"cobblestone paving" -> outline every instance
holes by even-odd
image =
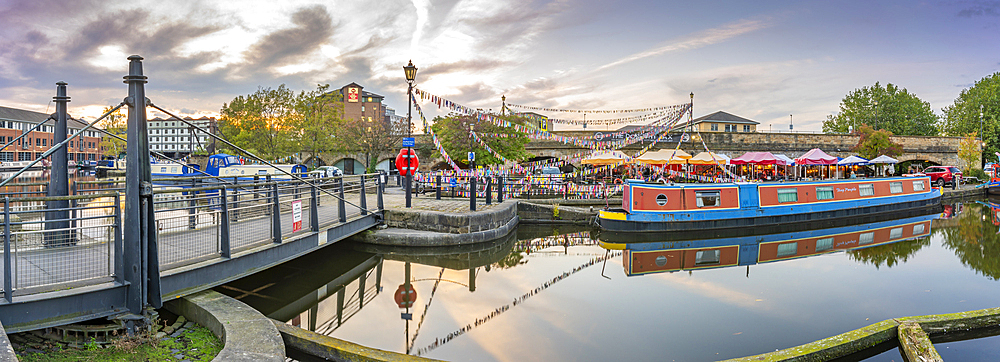
[[[442,200],[436,200],[434,193],[428,193],[413,197],[411,201],[412,210],[419,210],[436,211],[454,213],[469,213],[469,200],[466,198],[453,198],[442,196]],[[383,198],[385,210],[401,210],[405,209],[405,195],[400,188],[386,188]],[[498,204],[486,205],[485,199],[477,199],[477,211],[482,211],[489,210]]]

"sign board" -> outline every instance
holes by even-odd
[[[594,140],[599,141],[614,141],[623,140],[627,137],[625,133],[609,133],[595,132],[593,136]],[[664,135],[660,142],[676,142],[680,141],[687,142],[691,142],[691,135],[686,133],[674,133],[665,135]],[[654,141],[658,139],[659,135],[650,134],[643,137],[642,141]]]
[[[456,178],[452,178],[450,181],[450,186],[453,187],[453,188],[458,186]]]
[[[475,152],[468,152],[468,159],[470,162],[475,161]]]
[[[402,147],[414,147],[415,145],[415,138],[411,137],[405,137],[404,139],[403,137]]]
[[[401,313],[401,319],[406,320],[412,320],[412,313]]]
[[[350,87],[352,88],[347,88],[347,101],[353,103],[355,103],[359,101],[360,97],[360,89],[358,88]]]
[[[292,223],[293,232],[296,232],[302,230],[302,200],[296,200],[291,203],[292,209],[292,215],[293,225]]]

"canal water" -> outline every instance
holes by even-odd
[[[523,226],[503,240],[466,248],[381,248],[347,241],[246,278],[215,288],[275,318],[313,331],[371,347],[439,359],[461,361],[708,361],[747,356],[800,345],[897,317],[958,312],[995,307],[1000,303],[1000,209],[975,201],[949,204],[922,215],[909,214],[852,224],[819,225],[813,230],[779,231],[761,235],[735,235],[713,239],[682,236],[668,242],[600,243],[596,231],[578,228]],[[1000,329],[934,336],[935,347],[947,361],[1000,360]],[[852,356],[850,360],[903,361],[893,341]],[[417,297],[410,306],[404,297],[406,274]]]

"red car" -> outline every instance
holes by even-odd
[[[962,173],[957,167],[951,166],[931,166],[923,170],[924,174],[930,177],[931,183],[939,187],[943,186],[950,183],[954,186],[956,181],[960,183],[962,178]]]

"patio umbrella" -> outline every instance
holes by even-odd
[[[600,166],[613,164],[628,161],[629,157],[620,151],[614,150],[595,150],[587,157],[580,162],[583,164]]]
[[[781,165],[786,165],[787,162],[776,157],[769,152],[748,152],[741,156],[730,160],[731,164],[741,165],[746,164],[759,164],[768,165],[772,164]]]
[[[837,158],[829,155],[818,148],[814,148],[806,153],[802,156],[795,159],[795,163],[799,165],[831,165],[837,163]]]
[[[866,159],[856,156],[851,156],[841,160],[837,162],[837,165],[843,166],[850,165],[867,165],[870,161]]]
[[[880,164],[884,167],[882,167],[883,175],[887,171],[894,174],[894,164],[898,163],[899,161],[891,157],[885,155],[881,155],[868,162],[875,164]]]
[[[658,165],[665,164],[685,164],[687,159],[693,158],[692,156],[684,151],[680,150],[662,149],[660,150],[645,153],[639,157],[632,160],[636,162],[646,164],[654,164]]]
[[[694,165],[716,165],[718,160],[718,164],[724,165],[729,164],[729,158],[724,155],[717,154],[710,152],[702,152],[689,159],[688,158],[688,163]]]

